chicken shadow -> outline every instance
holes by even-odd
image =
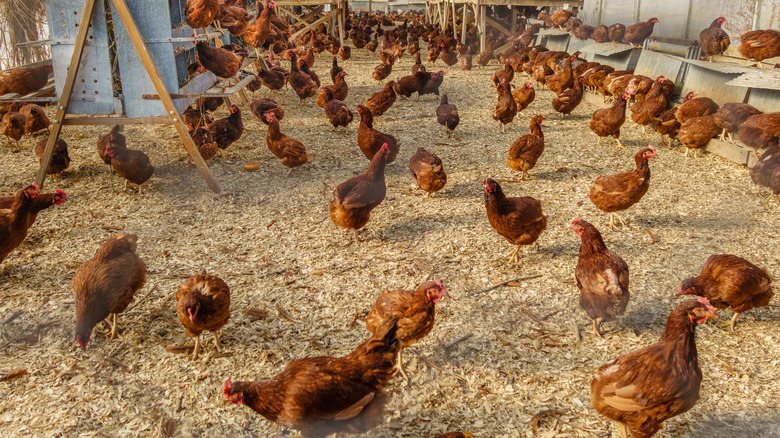
[[[636,214],[632,219],[632,226],[641,228],[645,227],[656,228],[660,226],[672,228],[685,228],[701,230],[703,229],[716,230],[727,230],[731,232],[736,229],[742,228],[745,224],[746,218],[722,215],[694,217],[689,216],[683,217],[670,212],[656,214]]]
[[[780,415],[765,410],[760,412],[748,412],[747,415],[741,416],[734,413],[725,413],[721,412],[716,415],[704,417],[693,426],[691,432],[691,436],[695,438],[701,438],[717,436],[728,436],[734,438],[771,437],[780,437]]]
[[[473,225],[475,220],[475,214],[468,215],[464,214],[452,216],[448,215],[432,214],[434,215],[410,217],[403,221],[394,223],[383,228],[380,231],[383,238],[390,241],[401,242],[420,239],[426,234],[436,231],[468,226]]]

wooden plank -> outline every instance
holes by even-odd
[[[62,94],[52,126],[50,130],[46,147],[40,163],[40,167],[36,178],[36,182],[42,189],[45,179],[47,170],[53,154],[55,145],[59,137],[63,125],[61,122],[64,120],[72,91],[74,86],[78,69],[81,59],[90,23],[94,10],[95,0],[85,0],[84,8],[82,12],[82,17],[77,35],[69,68],[63,88]]]
[[[183,142],[184,146],[198,169],[213,192],[220,193],[220,189],[194,143],[177,109],[166,88],[165,84],[159,74],[125,0],[112,0],[116,9],[139,56],[155,89],[160,96],[164,107],[168,112],[170,121],[174,126]]]
[[[512,36],[513,34],[509,29],[505,28],[502,24],[495,20],[489,17],[486,17],[485,20],[487,25],[489,25],[493,27],[502,32],[508,36]]]
[[[462,45],[465,43],[466,34],[466,30],[468,21],[467,16],[468,18],[468,9],[466,4],[464,4],[462,8],[462,14],[463,20],[462,18],[461,33],[461,37],[460,41]]]
[[[343,12],[341,9],[337,9],[338,14],[337,15],[338,33],[340,44],[340,45],[344,45],[344,37],[343,32],[344,28],[343,23]]]
[[[161,116],[159,117],[146,117],[138,118],[116,117],[79,117],[67,118],[63,120],[63,125],[85,125],[108,126],[120,125],[143,124],[170,124],[170,119],[166,116]]]
[[[311,23],[307,23],[304,27],[293,34],[287,40],[294,40],[302,33],[307,31],[330,19],[336,15],[339,11],[338,9],[328,13],[322,17],[315,21]]]
[[[486,7],[483,3],[482,5],[479,0],[477,0],[477,5],[479,9],[479,19],[478,24],[479,22],[480,42],[480,50],[481,52],[485,50],[486,40]]]

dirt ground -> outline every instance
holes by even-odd
[[[333,130],[312,100],[303,108],[291,89],[273,96],[286,110],[281,130],[303,142],[314,159],[290,175],[265,144],[266,128],[243,106],[245,136],[210,164],[223,194],[210,193],[170,126],[127,126],[128,146],[148,153],[156,173],[140,197],[95,156],[95,141],[106,127],[65,127],[63,137],[68,143],[73,164],[63,175],[46,183],[45,192],[59,187],[67,192],[67,202],[42,213],[23,244],[0,265],[0,372],[24,369],[29,374],[0,384],[0,436],[133,437],[162,436],[161,424],[175,425],[178,436],[284,436],[293,432],[272,424],[245,407],[222,403],[223,380],[253,380],[275,375],[296,358],[324,354],[345,355],[368,336],[363,320],[378,293],[385,288],[410,288],[429,277],[441,278],[453,297],[438,304],[436,325],[429,336],[404,353],[411,386],[394,379],[382,425],[366,437],[429,437],[451,430],[469,430],[477,437],[606,437],[618,429],[590,407],[589,386],[593,370],[619,355],[656,342],[670,310],[681,300],[675,295],[679,280],[697,273],[708,255],[725,252],[741,255],[777,274],[780,205],[757,196],[745,168],[711,154],[684,160],[682,147],[660,147],[658,135],[627,121],[621,138],[627,150],[618,150],[611,139],[599,145],[587,126],[592,112],[602,105],[587,100],[565,121],[551,109],[552,92],[537,88],[537,100],[501,134],[492,117],[496,93],[488,76],[499,67],[496,63],[468,73],[452,68],[441,87],[458,107],[462,122],[451,139],[434,120],[438,97],[400,98],[375,126],[401,140],[401,154],[386,170],[388,197],[373,213],[358,245],[351,242],[351,232],[329,222],[326,187],[365,171],[368,163],[356,145],[357,112],[349,134]],[[780,387],[776,371],[780,362],[780,309],[774,305],[742,314],[736,335],[712,321],[698,328],[699,359],[704,376],[699,403],[688,413],[667,421],[659,437],[780,437]],[[121,339],[109,342],[99,325],[85,352],[73,340],[75,306],[69,283],[77,267],[118,230],[139,234],[139,254],[148,265],[148,282],[120,318]],[[601,229],[608,246],[628,261],[632,297],[625,317],[606,325],[603,339],[590,333],[590,321],[579,307],[574,272],[580,240],[566,225],[580,215]],[[182,280],[204,269],[224,279],[232,289],[232,317],[223,330],[222,354],[214,354],[210,334],[205,335],[206,354],[196,361],[165,348],[191,342],[176,318],[174,291]],[[484,210],[483,181],[487,176],[499,180],[508,195],[540,198],[549,223],[536,248],[524,248],[519,266],[506,263],[511,246],[491,229]],[[595,177],[634,168],[633,153],[650,142],[658,147],[648,195],[624,214],[632,228],[617,233],[606,228],[607,217],[587,200]],[[515,182],[520,176],[505,165],[509,144],[527,131],[531,115],[545,114],[545,151],[529,181]],[[37,168],[33,145],[41,138],[25,137],[19,149],[0,139],[0,193],[13,193],[33,179]],[[449,178],[446,188],[428,200],[417,187],[406,165],[419,144],[442,158]],[[353,59],[343,64],[350,88],[347,102],[352,108],[380,87],[369,75],[379,59],[353,48]],[[314,70],[329,84],[330,54],[319,54]],[[407,54],[394,68],[391,79],[409,74],[412,62]],[[530,276],[516,285],[470,295],[497,282]],[[254,159],[262,164],[257,172],[246,171],[241,164]]]

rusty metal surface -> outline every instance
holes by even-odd
[[[116,107],[113,95],[112,72],[108,47],[108,37],[104,6],[102,1],[97,1],[95,8],[68,109],[71,114],[111,114],[115,112]],[[57,97],[61,96],[73,52],[76,37],[84,6],[84,0],[48,0],[46,9],[49,26],[49,33]]]
[[[757,89],[780,90],[780,69],[757,69],[751,68],[746,72],[732,80],[727,85],[742,87],[747,87]]]

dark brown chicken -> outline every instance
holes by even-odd
[[[349,46],[343,45],[339,47],[338,54],[339,58],[343,61],[349,60],[351,56],[351,49]]]
[[[635,155],[636,170],[606,176],[599,176],[595,181],[590,191],[589,198],[596,207],[610,214],[609,227],[616,231],[615,216],[623,225],[627,226],[626,222],[617,212],[627,209],[639,201],[645,194],[649,188],[650,172],[648,161],[657,155],[656,148],[649,146],[638,151]]]
[[[428,197],[434,192],[441,190],[445,185],[447,180],[447,176],[443,168],[443,163],[439,157],[419,146],[416,153],[410,158],[409,167],[413,176],[416,180],[419,187],[425,192],[425,196]]]
[[[192,29],[207,28],[215,19],[219,11],[219,0],[187,0],[184,11],[186,15],[186,22]]]
[[[54,175],[60,173],[69,167],[70,161],[67,144],[62,138],[58,138],[55,144],[54,150],[48,167],[46,173],[48,175]],[[48,138],[40,141],[36,144],[35,153],[40,163],[42,160],[48,140]]]
[[[651,36],[655,24],[660,22],[657,18],[652,18],[644,22],[640,22],[627,27],[625,31],[624,38],[629,44],[635,47],[640,46],[644,43],[644,40]]]
[[[727,133],[731,143],[734,143],[732,134],[738,132],[738,127],[750,117],[762,113],[751,105],[743,103],[726,103],[721,105],[715,115],[715,121],[722,130],[720,136],[720,140],[725,141]]]
[[[298,62],[299,68],[301,72],[307,74],[316,85],[318,88],[321,86],[321,82],[317,74],[313,71],[310,68],[304,60],[300,59]]]
[[[419,92],[421,86],[424,78],[430,77],[434,73],[419,72],[412,75],[405,76],[397,80],[394,89],[396,93],[405,97],[409,97],[413,94]]]
[[[553,99],[552,106],[554,110],[562,114],[562,118],[569,114],[581,103],[583,95],[582,86],[582,79],[580,78],[575,79],[573,88],[569,88],[558,94],[556,98]]]
[[[257,51],[259,59],[259,50],[265,43],[271,33],[271,17],[273,13],[274,5],[273,1],[269,0],[266,7],[262,9],[255,20],[251,23],[249,25],[246,31],[243,35],[243,41],[248,45],[254,48]],[[262,3],[258,2],[258,9]]]
[[[281,133],[280,128],[280,124],[273,112],[266,112],[265,117],[269,126],[266,139],[268,148],[274,155],[282,160],[282,164],[290,169],[288,175],[293,168],[301,166],[309,160],[304,146],[301,142]]]
[[[383,412],[386,399],[382,389],[396,373],[396,359],[401,343],[396,337],[398,316],[384,321],[374,336],[359,346],[351,354],[341,357],[309,357],[293,361],[280,373],[269,380],[253,382],[225,382],[223,392],[224,400],[237,404],[244,404],[270,421],[299,430],[303,438],[322,438],[338,432],[361,433],[376,427]]]
[[[505,78],[510,84],[513,79],[515,74],[514,69],[510,63],[506,62],[503,67],[495,71],[493,75],[492,74],[492,79],[497,87]]]
[[[28,103],[20,108],[19,113],[25,116],[25,130],[27,134],[32,134],[45,129],[48,129],[51,123],[44,111],[41,107],[35,104],[30,104]]]
[[[39,212],[53,205],[60,205],[65,199],[65,193],[58,189],[55,193],[41,194],[38,186],[34,183],[22,189],[13,196],[0,197],[0,263],[4,260],[10,252],[22,243],[26,237],[29,229],[35,221]]]
[[[340,126],[345,127],[345,132],[348,133],[348,126],[353,119],[353,114],[347,105],[341,100],[334,98],[332,90],[324,86],[321,91],[325,94],[324,101],[324,106],[325,114],[334,129]]]
[[[344,70],[338,75],[334,84],[333,85],[322,87],[329,90],[330,90],[333,98],[341,101],[345,101],[348,94],[348,86],[345,78],[347,74]],[[318,106],[319,104],[319,97],[322,96],[323,98],[323,104],[324,102],[324,97],[321,92],[318,98]]]
[[[125,190],[128,182],[138,185],[139,196],[142,192],[142,184],[146,182],[154,174],[154,169],[147,155],[141,151],[118,147],[114,143],[110,143],[106,149],[106,155],[110,158],[112,167],[114,171],[125,179]]]
[[[503,94],[497,102],[493,116],[494,119],[500,122],[501,126],[501,132],[505,133],[505,125],[513,121],[518,111],[517,103],[512,95],[509,82],[505,80],[500,83],[503,89]]]
[[[753,182],[758,186],[760,196],[762,187],[769,187],[775,196],[780,195],[780,146],[774,146],[762,154],[757,162],[750,170],[750,175]]]
[[[449,67],[450,67],[458,63],[458,53],[448,48],[445,43],[441,43],[441,49],[440,56],[443,62]]]
[[[189,132],[197,149],[203,160],[207,162],[215,156],[219,151],[219,147],[211,134],[207,129],[199,128]]]
[[[442,93],[440,103],[436,110],[437,119],[438,123],[446,128],[449,136],[458,125],[460,120],[457,107],[453,104],[449,104],[447,93]]]
[[[671,147],[679,132],[681,125],[675,116],[678,107],[674,107],[671,109],[666,111],[659,117],[652,120],[654,129],[661,135],[661,141],[664,146],[666,143],[665,136],[669,136],[669,147]]]
[[[408,384],[409,379],[404,370],[401,356],[403,349],[420,340],[430,333],[434,325],[435,317],[435,305],[444,297],[450,296],[440,280],[436,279],[421,284],[415,291],[405,290],[386,290],[380,294],[368,314],[366,321],[366,329],[376,336],[383,323],[390,318],[398,317],[396,337],[401,343],[398,353],[397,368],[404,379]]]
[[[649,438],[661,429],[663,421],[687,411],[698,401],[702,375],[699,365],[695,340],[695,327],[714,315],[715,310],[705,298],[681,302],[670,314],[664,330],[658,343],[632,352],[598,368],[591,383],[591,398],[593,407],[604,416],[619,423],[622,436],[628,437],[628,430],[635,438]]]
[[[716,113],[719,107],[711,98],[701,96],[697,97],[693,92],[689,92],[686,96],[687,100],[682,103],[678,108],[676,115],[677,120],[682,124],[687,120],[691,118],[704,116]]]
[[[311,76],[303,72],[299,68],[299,63],[294,52],[291,56],[291,69],[288,78],[288,82],[300,99],[304,106],[306,99],[315,96],[317,93],[318,87],[315,81],[311,77]]]
[[[776,113],[759,114],[748,117],[743,123],[739,125],[739,139],[744,145],[754,149],[754,154],[759,150],[772,148],[780,143],[780,113]]]
[[[609,35],[609,31],[606,25],[598,25],[591,34],[591,38],[598,43],[605,43],[610,41]]]
[[[384,87],[383,89],[370,95],[366,100],[364,104],[371,112],[375,116],[381,116],[393,105],[396,99],[396,93],[394,89],[396,85],[396,81],[389,81]]]
[[[111,340],[118,335],[117,324],[117,316],[127,308],[136,292],[144,285],[146,278],[146,264],[136,255],[138,235],[133,234],[119,233],[102,244],[93,257],[82,264],[77,270],[71,282],[76,304],[76,322],[75,337],[78,344],[85,349],[90,339],[93,328],[101,321],[111,316],[112,320],[109,336]]]
[[[270,69],[266,70],[258,68],[257,75],[262,85],[270,89],[272,93],[283,88],[287,80],[289,73],[288,71],[281,67],[271,67]]]
[[[704,116],[691,118],[682,123],[678,133],[678,139],[686,148],[686,158],[691,149],[699,149],[703,147],[714,137],[721,131],[716,122],[714,114]]]
[[[439,89],[443,81],[445,74],[444,70],[440,70],[439,72],[435,73],[431,73],[427,76],[423,76],[420,87],[418,91],[418,95],[421,96],[427,94],[434,94],[439,96]]]
[[[119,149],[126,148],[126,137],[121,132],[123,128],[121,125],[115,125],[109,133],[99,137],[97,143],[97,152],[100,159],[107,165],[111,166],[111,157],[106,152],[109,145],[112,143],[115,149]]]
[[[617,43],[625,43],[624,39],[626,28],[623,24],[619,23],[614,23],[616,24],[611,25],[608,30],[608,34],[610,41]]]
[[[598,145],[602,137],[612,136],[616,140],[618,147],[622,149],[623,147],[619,140],[620,134],[620,129],[625,121],[625,115],[627,103],[631,96],[625,92],[615,103],[612,107],[596,110],[593,114],[589,126],[591,130],[598,136]]]
[[[193,349],[193,359],[197,359],[201,347],[200,336],[204,331],[210,331],[214,333],[214,342],[215,348],[219,353],[219,331],[228,321],[230,317],[230,291],[228,286],[221,278],[208,274],[204,271],[191,277],[180,284],[175,294],[177,302],[177,311],[179,320],[185,328],[187,335],[195,337],[195,345]]]
[[[531,176],[527,172],[532,169],[544,151],[545,146],[544,141],[544,137],[541,128],[544,118],[541,114],[537,114],[530,122],[530,133],[522,136],[513,143],[509,149],[509,154],[506,162],[507,166],[521,173],[522,171],[521,180]]]
[[[739,47],[739,51],[745,58],[757,61],[759,69],[764,67],[760,62],[766,59],[780,56],[780,31],[768,29],[770,30],[756,30],[745,33],[741,37],[741,43]]]
[[[426,72],[426,68],[422,63],[421,61],[419,51],[415,56],[415,62],[412,67],[411,72],[413,76],[419,72]]]
[[[378,65],[374,70],[371,76],[380,83],[389,76],[392,71],[392,64],[386,62]]]
[[[330,70],[330,75],[333,83],[335,83],[337,75],[341,72],[344,71],[343,68],[338,65],[336,56],[333,56],[332,65],[331,69]]]
[[[546,228],[547,218],[542,212],[541,202],[531,197],[515,197],[507,198],[498,182],[486,178],[484,188],[485,204],[489,221],[493,229],[516,247],[508,256],[511,262],[518,263],[520,246],[533,244]]]
[[[578,217],[573,220],[569,226],[581,239],[578,261],[575,270],[575,276],[580,293],[579,303],[581,307],[593,321],[593,331],[597,336],[601,337],[600,326],[602,322],[612,320],[624,313],[630,298],[629,285],[629,270],[625,261],[607,248],[600,233],[592,224]]]
[[[228,117],[214,121],[213,123],[207,126],[208,131],[211,133],[219,148],[220,152],[225,149],[233,143],[241,138],[244,128],[240,109],[236,105],[231,105],[230,110],[230,114]]]
[[[470,71],[473,67],[473,59],[471,51],[472,51],[471,46],[468,46],[465,54],[461,55],[460,62],[462,71]]]
[[[490,35],[491,38],[486,41],[485,45],[485,49],[479,53],[476,59],[477,64],[484,67],[493,59],[495,58],[492,37],[492,32]]]
[[[358,145],[364,154],[368,159],[373,161],[377,153],[383,145],[388,145],[389,149],[389,153],[386,161],[388,164],[394,161],[399,151],[400,143],[391,135],[383,133],[373,128],[373,115],[369,109],[362,105],[357,105],[357,111],[361,118],[361,120],[358,131]]]
[[[683,280],[678,287],[678,294],[705,296],[716,309],[728,308],[735,313],[729,325],[733,333],[738,314],[755,308],[767,306],[773,295],[771,280],[766,271],[738,256],[727,254],[711,255],[705,263],[699,276]]]
[[[19,148],[19,142],[25,133],[26,116],[18,112],[8,112],[3,115],[2,122],[0,126],[0,133],[13,140],[16,142],[16,147]]]
[[[518,115],[525,109],[534,101],[535,97],[535,91],[532,82],[528,81],[523,86],[515,87],[512,91],[512,95],[516,103],[517,107]]]
[[[360,241],[358,234],[360,228],[366,225],[370,217],[370,212],[384,200],[386,193],[385,175],[384,174],[385,166],[390,155],[390,149],[385,143],[376,153],[372,159],[367,171],[363,174],[351,178],[337,186],[333,193],[333,198],[330,202],[329,207],[331,221],[339,226],[354,229],[354,238],[356,242]]]
[[[248,28],[251,16],[247,10],[245,5],[240,5],[241,1],[230,0],[221,4],[215,20],[218,22],[220,27],[228,30],[232,36],[242,36]]]
[[[254,116],[264,124],[268,125],[268,122],[264,115],[269,112],[273,112],[277,120],[282,121],[285,114],[284,110],[274,99],[268,98],[260,98],[253,101],[250,105],[250,110]]]
[[[661,92],[661,84],[666,77],[660,75],[653,84],[650,92],[645,99],[635,102],[631,107],[631,117],[633,121],[643,127],[643,135],[645,132],[645,128],[656,118],[666,111],[667,103],[667,99]]]
[[[242,58],[231,51],[223,48],[212,47],[206,42],[201,41],[196,44],[198,55],[198,60],[205,69],[210,71],[219,78],[224,79],[228,79],[234,77],[240,70],[242,63]]]
[[[726,21],[725,16],[720,16],[712,22],[710,26],[700,32],[699,41],[702,51],[708,58],[711,63],[712,57],[716,55],[719,55],[726,51],[730,45],[730,39],[728,35],[721,27]]]
[[[182,114],[185,125],[191,130],[194,130],[213,122],[214,121],[212,116],[206,112],[200,109],[190,106],[183,111]]]

